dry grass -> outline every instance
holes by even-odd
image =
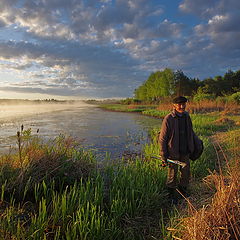
[[[221,240],[234,239],[240,239],[240,202],[239,197],[240,191],[240,187],[239,183],[240,177],[239,171],[233,171],[228,177],[223,177],[223,175],[215,174],[210,175],[206,180],[209,185],[215,186],[217,191],[213,197],[211,205],[207,206],[203,206],[198,212],[190,206],[190,213],[192,213],[191,217],[184,218],[182,221],[182,226],[184,226],[181,232],[181,239],[194,239],[198,240],[213,239]]]
[[[225,115],[226,114],[235,114],[240,112],[240,105],[233,102],[228,102],[224,103],[220,101],[204,100],[205,101],[195,102],[189,102],[187,107],[189,112],[192,113],[198,113],[217,112],[221,112]],[[162,103],[158,106],[157,110],[168,110],[172,109],[172,104],[170,103]]]
[[[196,204],[192,204],[188,198],[188,217],[180,219],[177,225],[172,230],[172,239],[193,240],[209,240],[207,239],[225,240],[240,239],[240,174],[239,155],[233,154],[233,150],[239,152],[240,148],[239,143],[236,142],[235,147],[228,149],[228,153],[224,151],[219,142],[216,150],[218,158],[219,172],[214,172],[204,179],[205,191],[207,186],[210,192],[215,192],[211,201],[205,202],[207,203],[200,208],[196,208]],[[231,134],[229,137],[226,133],[223,141],[231,141],[231,137],[238,139],[240,136],[239,131],[234,131],[235,135]],[[231,155],[231,162],[227,159]],[[226,163],[223,165],[223,160]]]

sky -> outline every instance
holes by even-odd
[[[25,98],[34,99],[45,98],[74,99],[119,98],[132,97],[134,90],[144,82],[152,72],[159,71],[169,68],[176,70],[181,70],[189,77],[202,79],[222,75],[230,69],[235,71],[240,69],[240,1],[234,0],[97,0],[0,0],[0,98]]]

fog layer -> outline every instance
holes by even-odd
[[[31,104],[20,104],[0,105],[0,120],[6,120],[9,118],[14,118],[32,115],[40,114],[49,112],[58,111],[74,108],[80,108],[91,107],[94,105],[90,105],[83,102],[77,101],[79,102],[71,103],[51,103]]]

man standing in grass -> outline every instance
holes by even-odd
[[[163,165],[168,165],[168,173],[167,180],[166,184],[168,189],[170,199],[173,203],[177,203],[176,189],[178,189],[182,194],[186,196],[187,192],[186,191],[189,184],[190,176],[190,162],[189,158],[190,154],[194,152],[194,137],[195,133],[193,131],[191,118],[185,110],[188,99],[182,96],[178,96],[172,100],[173,106],[173,111],[166,116],[165,117],[162,123],[161,131],[159,136],[160,152],[163,161]],[[168,163],[167,159],[177,160],[186,164],[184,167],[180,166],[180,178],[178,183],[177,179],[178,165],[172,163]]]

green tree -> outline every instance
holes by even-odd
[[[240,81],[240,74],[239,70],[238,72],[233,72],[232,70],[228,70],[227,74],[226,72],[223,78],[224,82],[223,91],[225,94],[231,94],[239,90],[240,84],[239,85]]]
[[[174,73],[172,69],[166,68],[166,69],[162,71],[158,71],[150,74],[149,78],[139,87],[135,90],[134,94],[136,99],[142,100],[153,101],[158,101],[163,97],[169,96],[169,95],[173,94]]]
[[[191,95],[193,91],[191,81],[181,70],[179,70],[175,72],[174,77],[174,81],[175,95],[184,95],[189,96]]]

